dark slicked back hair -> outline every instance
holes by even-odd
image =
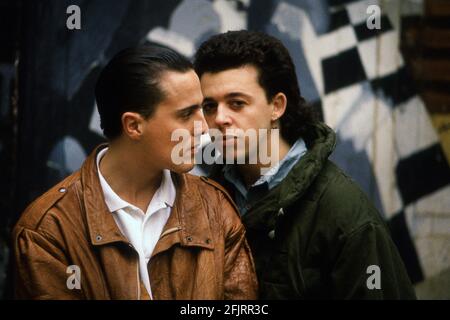
[[[300,137],[306,137],[308,133],[308,128],[316,121],[316,117],[311,106],[307,104],[301,95],[294,64],[286,47],[276,38],[261,32],[243,30],[239,31],[231,31],[213,36],[202,44],[196,54],[194,64],[195,69],[200,78],[205,73],[215,73],[252,64],[257,69],[259,85],[264,89],[268,103],[280,92],[285,94],[287,98],[287,104],[286,111],[280,119],[281,135],[288,143],[292,144]]]
[[[95,94],[97,105],[104,134],[110,141],[118,137],[122,132],[122,125],[121,118],[124,112],[135,112],[147,119],[154,113],[157,105],[164,100],[164,93],[159,83],[162,75],[165,71],[186,72],[193,69],[191,62],[181,55],[171,49],[155,45],[144,45],[137,47],[125,49],[114,56],[101,72],[96,85]]]

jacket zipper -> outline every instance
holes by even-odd
[[[137,300],[140,300],[141,293],[140,290],[140,282],[139,265],[139,255],[137,258],[136,268],[137,272],[136,274],[137,276]],[[128,246],[132,249],[135,254],[135,258],[137,253],[137,252],[134,247],[131,243],[128,243]]]
[[[159,240],[163,238],[165,236],[174,232],[178,231],[182,229],[179,225],[178,227],[171,228],[162,233],[159,239]]]
[[[137,300],[141,300],[141,288],[140,283],[139,264],[139,259],[137,262]],[[161,235],[159,239],[171,233],[181,230],[182,228],[178,226],[178,227],[171,228],[167,230],[162,234]],[[133,250],[136,254],[136,251],[131,243],[129,243],[129,245]],[[151,299],[153,298],[151,297],[150,297]]]
[[[138,259],[137,266],[137,300],[141,300],[141,293],[140,282],[139,265],[139,261]]]

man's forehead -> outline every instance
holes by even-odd
[[[189,70],[184,72],[174,71],[168,70],[170,71],[165,71],[160,75],[159,80],[159,87],[164,91],[178,91],[181,89],[191,88],[192,89],[197,89],[199,82],[198,76],[196,74],[193,70]]]
[[[253,89],[259,85],[257,76],[257,72],[255,69],[243,68],[235,68],[213,73],[206,73],[202,75],[201,79],[202,90],[205,97],[211,94],[224,96],[235,96],[248,94],[249,90]]]
[[[170,71],[163,75],[159,84],[160,89],[164,97],[162,104],[169,104],[178,109],[184,107],[201,104],[203,97],[199,80],[195,72],[190,70],[184,73]]]

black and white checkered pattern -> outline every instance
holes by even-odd
[[[375,118],[376,125],[369,129],[367,141],[369,146],[364,147],[374,168],[374,176],[381,194],[382,210],[391,229],[393,237],[405,262],[413,282],[418,282],[448,267],[449,263],[445,258],[436,260],[429,252],[433,245],[426,238],[440,232],[446,233],[447,240],[450,231],[429,229],[435,222],[430,212],[446,215],[445,220],[448,226],[450,207],[446,207],[450,193],[450,168],[421,100],[418,96],[405,67],[397,45],[398,34],[387,15],[380,15],[381,29],[370,30],[366,24],[367,15],[365,10],[369,4],[377,4],[379,1],[345,1],[334,0],[329,2],[331,6],[330,22],[328,32],[318,36],[319,40],[323,37],[331,39],[330,35],[345,37],[344,50],[336,50],[333,55],[328,52],[321,60],[323,79],[323,92],[321,99],[324,108],[325,120],[347,117],[348,120],[334,121],[334,127],[343,138],[357,141],[365,134],[364,121],[371,122]],[[366,107],[364,100],[352,99],[351,94],[363,92],[374,105],[372,110],[357,110]],[[380,152],[389,153],[393,166],[377,164]],[[331,101],[338,101],[341,106],[335,109]],[[348,108],[342,107],[342,102],[350,101]],[[383,144],[395,146],[391,149],[383,148]],[[449,250],[448,245],[442,245],[441,250]],[[387,176],[391,181],[383,184]],[[362,90],[354,89],[362,85]],[[357,151],[362,147],[355,146]],[[383,130],[388,131],[383,136]],[[372,147],[376,143],[379,147]]]

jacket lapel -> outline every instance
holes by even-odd
[[[194,246],[209,249],[214,249],[214,245],[211,240],[212,236],[210,228],[208,216],[202,203],[201,196],[196,183],[194,183],[193,179],[184,174],[176,174],[172,173],[177,192],[176,199],[169,218],[164,228],[160,238],[152,254],[152,257],[168,249],[176,244],[187,247]]]
[[[309,147],[307,152],[293,168],[282,182],[272,190],[242,217],[244,224],[249,228],[269,231],[274,229],[279,216],[280,208],[286,212],[288,207],[291,206],[302,197],[312,184],[327,161],[335,147],[336,141],[336,135],[329,127],[322,123],[318,123],[313,127],[311,140],[307,141]]]

